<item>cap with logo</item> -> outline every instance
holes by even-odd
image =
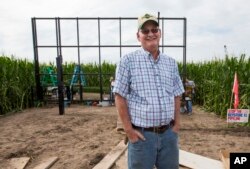
[[[149,21],[154,21],[155,22],[157,26],[159,26],[158,19],[154,16],[149,14],[145,14],[145,15],[138,17],[138,29],[141,29],[146,22]]]

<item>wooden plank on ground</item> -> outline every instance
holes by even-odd
[[[222,162],[220,161],[209,158],[196,154],[188,152],[183,150],[179,150],[179,164],[193,169],[224,169]]]
[[[230,164],[229,159],[229,151],[225,150],[220,150],[220,157],[224,165],[224,167],[225,169],[229,169],[229,164],[230,166],[229,162]]]
[[[28,157],[21,157],[19,158],[14,158],[10,159],[10,162],[11,168],[16,169],[24,169],[28,162],[29,162],[30,158]]]
[[[34,169],[49,169],[58,159],[58,157],[51,157],[45,160],[40,164],[35,167]]]
[[[125,145],[123,139],[119,144],[104,157],[93,169],[110,169],[112,166],[116,161],[124,152],[127,148],[127,145]]]

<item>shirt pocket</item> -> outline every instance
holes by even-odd
[[[160,77],[162,78],[161,81],[162,85],[163,83],[163,87],[165,92],[164,94],[167,96],[172,96],[174,91],[174,76],[172,72],[168,70],[165,70],[161,72],[162,76]]]
[[[146,99],[149,95],[150,97],[151,88],[152,90],[152,84],[150,83],[152,83],[150,79],[154,78],[149,76],[151,75],[143,74],[141,72],[137,71],[135,72],[134,73],[134,74],[131,79],[131,91],[133,91],[132,93],[140,97]]]

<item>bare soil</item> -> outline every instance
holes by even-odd
[[[114,106],[107,107],[103,107],[76,105],[72,105],[65,109],[65,115],[59,115],[58,107],[33,108],[25,110],[22,112],[0,117],[0,169],[4,169],[8,168],[10,158],[18,157],[30,157],[31,159],[26,168],[27,169],[33,168],[43,160],[56,155],[60,159],[53,165],[52,169],[91,169],[114,147],[125,137],[116,131],[117,117],[117,113]],[[219,160],[219,149],[225,149],[237,152],[250,152],[250,129],[245,127],[227,125],[226,121],[213,114],[205,112],[198,107],[194,107],[194,112],[192,116],[188,116],[185,114],[181,114],[182,127],[179,134],[180,142],[180,148],[187,151],[215,159]]]

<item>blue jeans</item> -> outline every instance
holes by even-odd
[[[114,97],[113,88],[114,88],[113,85],[110,89],[110,103],[114,103]]]
[[[186,105],[187,111],[188,113],[192,113],[192,100],[186,100]]]
[[[143,131],[139,130],[144,136],[146,139],[145,141],[139,140],[139,141],[135,143],[130,143],[129,141],[128,148],[128,168],[131,169],[153,169],[154,165],[158,169],[178,169],[179,167],[179,155],[178,138],[178,134],[174,132],[170,129],[166,130],[164,133],[160,134],[148,131],[144,131],[142,128]]]

